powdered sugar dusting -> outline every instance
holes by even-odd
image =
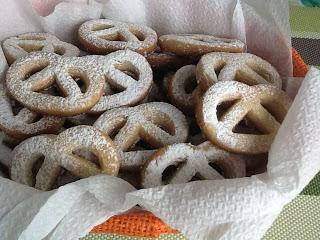
[[[173,165],[182,164],[171,177],[168,183],[171,184],[176,184],[189,182],[196,174],[199,174],[202,178],[207,179],[222,179],[221,175],[214,169],[210,167],[207,160],[205,155],[195,147],[190,144],[180,143],[182,144],[177,144],[171,145],[159,150],[152,156],[150,160],[147,164],[142,172],[142,183],[143,187],[147,188],[154,187],[166,184],[162,179],[162,175],[166,168]]]
[[[243,52],[245,48],[245,44],[239,40],[233,39],[218,38],[214,36],[210,35],[198,34],[171,34],[167,35],[159,36],[159,42],[161,49],[165,51],[172,52],[178,55],[202,55],[206,53],[213,52]]]
[[[124,152],[130,151],[132,148],[140,139],[143,140],[151,146],[157,148],[167,145],[186,141],[188,134],[188,127],[185,116],[177,109],[172,105],[162,102],[152,102],[129,108],[123,108],[113,109],[102,114],[95,123],[94,126],[110,136],[116,129],[120,129],[113,139],[116,146]],[[134,158],[132,158],[130,164],[128,159],[128,165],[136,165]],[[140,160],[141,163],[144,160]]]
[[[56,37],[50,34],[46,33],[25,33],[27,34],[22,34],[15,37],[11,37],[7,39],[3,42],[3,49],[9,63],[11,64],[16,60],[26,55],[31,52],[38,51],[42,51],[46,52],[57,53],[63,56],[77,56],[80,54],[80,50],[75,46],[69,43],[61,41]]]
[[[271,84],[281,88],[282,84],[282,81],[280,76],[276,69],[269,63],[261,58],[255,55],[247,53],[210,53],[203,56],[200,60],[197,66],[197,79],[200,85],[205,89],[213,84],[218,81],[238,81],[243,82],[249,85],[264,84]]]
[[[66,57],[62,58],[58,55],[52,53],[40,52],[36,52],[20,59],[10,66],[6,78],[6,84],[10,93],[14,98],[27,107],[37,112],[41,112],[45,114],[49,114],[63,116],[73,116],[89,110],[100,98],[103,92],[105,81],[103,73],[99,64],[98,58],[92,57]],[[53,85],[56,84],[65,96],[53,96],[38,92]],[[72,77],[79,77],[86,82],[86,91],[82,93],[76,82]],[[29,72],[38,69],[41,71],[28,77]]]
[[[91,112],[102,112],[114,108],[124,106],[131,106],[136,104],[146,97],[152,85],[153,81],[152,82],[153,76],[150,66],[144,57],[137,53],[133,52],[129,50],[125,50],[119,51],[107,55],[105,61],[100,61],[104,63],[102,66],[106,79],[107,83],[115,88],[122,89],[123,91],[113,94],[103,96],[100,100],[91,110]],[[119,69],[122,69],[126,71],[133,72],[133,74],[137,75],[137,81],[130,76],[120,71]]]
[[[271,132],[262,135],[234,133],[233,129],[246,115],[250,113],[253,119],[260,119],[255,122],[261,126],[267,126],[275,123],[275,119],[266,110],[262,116],[260,113],[261,104],[267,104],[274,109],[278,108],[282,110],[277,112],[283,119],[292,102],[287,95],[276,87],[271,85],[263,85],[249,86],[242,83],[231,81],[225,82],[219,82],[212,86],[205,94],[203,98],[203,103],[201,111],[197,116],[198,121],[203,131],[209,140],[231,151],[251,154],[267,152],[279,126],[279,125],[268,127]],[[218,105],[226,101],[232,100],[238,100],[235,104],[222,115],[220,120],[217,116],[217,109]],[[273,121],[268,120],[271,116]],[[277,104],[271,104],[272,102]]]
[[[87,177],[101,173],[117,175],[119,169],[120,163],[118,154],[112,142],[109,138],[93,127],[85,126],[79,126],[69,129],[57,135],[42,135],[30,138],[26,140],[16,147],[13,152],[11,174],[13,180],[32,186],[33,186],[35,181],[35,187],[44,190],[49,190],[53,185],[56,180],[61,168],[62,167],[78,177]],[[87,149],[97,155],[100,167],[89,161],[73,154],[75,149]],[[45,156],[44,160],[38,172],[35,180],[32,178],[32,167],[40,156]]]
[[[194,65],[186,65],[178,70],[170,79],[168,89],[168,95],[170,99],[171,102],[176,106],[182,110],[188,113],[193,113],[194,109],[194,105],[193,101],[192,92],[188,93],[187,94],[186,88],[187,86],[192,84],[192,83],[196,84],[196,66]]]
[[[78,31],[79,39],[82,44],[90,51],[99,54],[103,54],[111,52],[118,50],[122,50],[129,49],[138,52],[142,54],[146,54],[153,51],[156,47],[157,41],[157,36],[156,32],[149,27],[130,23],[119,22],[111,20],[105,19],[98,19],[96,20],[91,20],[86,22],[81,25]]]
[[[64,123],[64,119],[62,118],[51,116],[43,116],[37,121],[37,114],[25,108],[21,109],[18,114],[13,114],[13,108],[12,104],[13,100],[9,99],[6,91],[3,85],[0,85],[0,128],[8,134],[16,138],[24,139],[25,138],[43,133],[52,133],[57,131]]]

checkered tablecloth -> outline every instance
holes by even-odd
[[[320,240],[320,174],[318,174],[309,185],[305,188],[303,192],[289,204],[284,209],[273,225],[264,236],[263,240]],[[291,4],[290,10],[292,31],[292,41],[293,47],[297,50],[308,65],[320,66],[320,8],[308,8],[301,5],[303,4],[306,6],[320,6],[320,0],[290,0]],[[178,233],[168,233],[162,234],[158,237],[145,237],[129,236],[125,234],[117,234],[103,230],[90,233],[81,240],[139,240],[185,240],[184,236]],[[145,223],[141,228],[148,228],[148,219]],[[123,226],[125,232],[126,228],[130,228],[130,226]]]

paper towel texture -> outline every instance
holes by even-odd
[[[303,82],[292,106],[271,148],[267,173],[249,178],[194,182],[186,184],[170,185],[137,191],[126,182],[118,178],[102,175],[80,180],[49,192],[42,192],[0,177],[0,225],[1,239],[76,239],[84,235],[94,226],[102,222],[111,216],[127,210],[138,204],[151,212],[173,227],[177,228],[190,239],[248,239],[252,240],[261,238],[285,204],[292,200],[320,169],[320,141],[316,141],[319,134],[320,110],[318,106],[320,99],[320,71],[312,68]],[[120,0],[98,1],[76,0],[61,3],[55,7],[54,12],[46,17],[39,17],[27,0],[2,0],[0,11],[2,22],[0,26],[0,40],[21,33],[33,31],[39,32],[44,31],[54,34],[62,40],[77,43],[75,32],[77,28],[83,21],[103,16],[117,20],[147,24],[156,30],[159,34],[170,33],[210,33],[218,36],[233,37],[246,42],[248,50],[273,63],[284,77],[292,76],[290,34],[287,1],[266,0],[177,0],[173,1],[165,0]],[[38,12],[45,16],[53,10],[53,6],[45,7],[37,0],[32,1]],[[286,86],[292,97],[296,94],[300,82],[289,79]],[[0,73],[3,73],[7,65],[0,50]]]

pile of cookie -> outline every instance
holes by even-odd
[[[267,154],[275,136],[291,104],[289,97],[281,90],[282,83],[280,75],[271,64],[257,56],[245,52],[246,45],[238,40],[221,38],[202,34],[171,34],[158,37],[156,32],[149,27],[103,19],[86,21],[78,29],[79,48],[47,33],[28,33],[6,39],[1,45],[7,61],[10,66],[0,86],[0,165],[1,175],[42,190],[49,190],[78,179],[100,174],[106,174],[123,178],[138,188],[147,188],[167,184],[177,184],[197,180],[246,177],[266,171]]]

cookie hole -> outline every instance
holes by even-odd
[[[78,86],[82,93],[85,93],[87,90],[87,85],[85,81],[79,77],[73,76],[72,77]]]
[[[172,121],[166,114],[162,113],[153,113],[148,112],[144,114],[145,119],[151,122],[164,131],[170,134],[170,135],[174,135],[175,133],[175,129],[174,124]]]
[[[19,112],[25,107],[17,101],[11,100],[12,110],[14,116],[16,116],[20,113]]]
[[[220,175],[224,176],[224,172],[222,168],[217,164],[213,162],[210,162],[209,165],[217,171]]]
[[[27,69],[26,70],[23,74],[24,77],[23,77],[22,81],[24,81],[31,77],[33,75],[40,72],[44,69],[49,65],[49,62],[45,61],[40,61],[34,64],[36,65],[31,67],[33,68]]]
[[[189,132],[191,136],[197,135],[197,134],[201,133],[201,130],[197,123],[195,119],[192,119],[189,123]]]
[[[121,86],[116,86],[111,83],[110,82],[108,91],[105,91],[103,95],[106,96],[117,94],[122,92],[126,89]]]
[[[59,46],[55,46],[54,49],[54,53],[55,53],[62,56],[63,55],[64,55],[66,51],[65,48]]]
[[[2,142],[3,145],[11,149],[12,151],[18,144],[18,142],[15,143],[14,141],[11,141],[4,139]]]
[[[46,38],[42,36],[36,34],[32,35],[29,35],[25,34],[27,35],[21,35],[17,37],[21,40],[33,40],[42,41],[46,40]]]
[[[88,149],[84,148],[79,148],[81,149],[76,149],[72,151],[72,154],[80,158],[83,158],[90,161],[98,166],[100,165],[99,163],[99,159],[97,155]]]
[[[56,180],[54,185],[53,185],[52,189],[55,189],[67,184],[70,183],[74,182],[81,179],[80,177],[74,175],[70,172],[63,168],[62,168],[59,175],[58,176]]]
[[[84,76],[85,76],[85,73],[78,69],[69,69],[69,71],[68,72],[72,79],[75,81],[79,88],[82,93],[85,93],[87,91],[88,87],[87,80]]]
[[[29,53],[37,51],[42,51],[42,50],[44,47],[45,46],[32,44],[21,43],[17,45],[22,48],[24,50]]]
[[[285,114],[282,114],[287,111],[287,110],[282,107],[281,104],[279,104],[271,102],[264,102],[266,103],[261,103],[261,104],[270,114],[271,115],[275,118],[277,122],[282,123],[283,119],[284,121]]]
[[[39,113],[37,113],[33,119],[30,119],[32,120],[28,123],[35,123],[39,121],[43,118],[43,115]]]
[[[227,101],[220,103],[217,107],[217,115],[218,121],[221,121],[222,118],[226,112],[232,108],[232,106],[234,106],[239,100],[240,99],[236,99],[228,101]]]
[[[45,156],[41,154],[40,153],[37,157],[36,155],[36,159],[32,167],[32,177],[33,175],[32,180],[33,180],[32,184],[33,188],[35,186],[35,182],[37,174],[39,171],[45,159]]]
[[[40,91],[41,93],[53,96],[61,96],[61,95],[59,91],[57,86],[55,85],[51,85],[51,86]]]
[[[1,174],[2,172],[5,177],[9,177],[10,175],[9,176],[10,173],[9,168],[0,162],[0,176],[1,178]]]
[[[139,79],[139,75],[140,75],[138,71],[132,64],[127,62],[122,62],[124,63],[115,64],[114,67],[123,73],[129,76],[135,80],[138,81]]]
[[[144,34],[138,31],[129,30],[132,34],[136,36],[136,38],[140,41],[144,41],[146,38]]]
[[[179,169],[180,168],[182,168],[186,163],[186,161],[184,160],[182,161],[181,161],[169,166],[163,171],[162,176],[162,182],[166,184],[168,184],[170,181],[174,176]]]
[[[99,36],[99,38],[109,41],[116,41],[123,42],[127,42],[127,39],[122,35],[118,33],[111,33],[111,34]]]
[[[190,182],[203,180],[204,179],[200,176],[202,175],[199,175],[197,172],[196,175],[191,178]]]
[[[226,62],[221,61],[215,66],[214,70],[215,69],[216,76],[218,77],[222,69],[226,66]]]
[[[197,83],[195,78],[193,77],[189,77],[191,78],[188,78],[186,85],[184,87],[185,91],[187,94],[191,94],[195,89],[197,87]]]
[[[98,24],[94,25],[91,29],[91,31],[99,31],[112,28],[114,27],[113,25],[101,24]]]
[[[119,132],[125,125],[126,124],[126,120],[122,121],[117,122],[112,131],[107,133],[111,139],[114,139],[115,137]]]
[[[151,145],[146,142],[142,140],[140,140],[132,147],[132,151],[145,150],[154,150],[155,148],[151,146]]]
[[[273,79],[271,74],[269,72],[262,68],[258,66],[254,63],[247,63],[247,66],[250,68],[259,75],[267,81],[267,82],[272,83],[273,83],[272,79]]]
[[[233,129],[232,132],[235,133],[244,134],[261,135],[269,134],[270,133],[257,128],[256,125],[248,118],[246,117],[238,123]]]

